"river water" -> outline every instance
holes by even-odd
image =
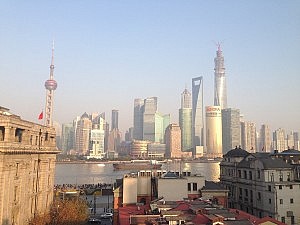
[[[123,177],[124,174],[131,171],[114,171],[112,163],[73,163],[75,164],[69,163],[62,164],[60,163],[56,165],[55,180],[55,184],[81,184],[104,183],[114,183],[115,180]],[[219,162],[173,162],[169,163],[163,163],[162,169],[169,171],[170,170],[177,171],[190,172],[193,174],[199,174],[205,176],[205,180],[218,181],[220,175]]]

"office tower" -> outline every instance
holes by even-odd
[[[62,124],[62,150],[63,154],[69,154],[70,152],[70,150],[72,150],[74,146],[75,133],[74,130],[73,123],[64,123],[66,124]]]
[[[241,123],[241,139],[242,149],[252,153],[255,153],[257,149],[256,144],[257,146],[256,131],[256,127],[255,123],[248,121],[244,121],[242,122]]]
[[[144,103],[144,99],[135,99],[134,102],[134,126],[133,135],[133,139],[138,140],[143,140],[143,121]]]
[[[260,139],[259,143],[260,142],[258,151],[266,152],[270,152],[271,150],[271,135],[269,126],[265,124],[264,123],[261,127],[260,132],[260,136],[259,141]]]
[[[216,106],[220,106],[221,108],[222,109],[227,108],[227,96],[226,79],[225,74],[224,59],[220,45],[219,43],[218,45],[218,49],[216,53],[217,55],[214,60],[215,64],[215,69],[214,67],[215,72],[215,76],[214,93],[214,105]]]
[[[114,128],[118,129],[118,110],[112,110],[112,119],[111,126],[111,130],[116,129]]]
[[[166,129],[165,135],[166,149],[166,157],[173,158],[180,158],[181,156],[181,130],[179,125],[175,124],[170,124]]]
[[[46,94],[46,98],[45,117],[45,126],[52,126],[53,105],[54,103],[54,90],[56,90],[57,86],[57,82],[53,79],[54,71],[54,44],[53,42],[52,51],[52,55],[50,69],[50,79],[49,79],[45,82]]]
[[[222,109],[222,142],[223,154],[225,154],[232,149],[241,145],[241,138],[240,129],[241,131],[240,124],[240,109],[228,108],[226,109]]]
[[[76,133],[76,150],[77,154],[84,155],[88,155],[89,153],[89,145],[90,131],[92,127],[92,122],[91,122],[88,114],[86,113],[84,113],[81,117],[77,124]]]
[[[181,129],[181,139],[182,151],[192,151],[193,145],[193,135],[192,137],[193,132],[192,113],[192,103],[191,94],[186,88],[183,93],[181,95],[181,107],[179,110],[179,125]]]
[[[108,155],[112,158],[114,158],[115,154],[116,156],[120,150],[121,142],[121,135],[120,131],[116,128],[110,131],[108,138]]]
[[[102,129],[99,124],[93,124],[90,133],[89,152],[89,156],[86,158],[93,158],[100,159],[104,158],[105,154],[104,147],[104,142],[105,132],[102,126]]]
[[[299,147],[300,147],[299,144],[300,146],[299,139],[299,133],[297,132],[293,132],[294,140],[294,149],[296,150],[300,150]]]
[[[154,138],[154,142],[160,143],[164,143],[165,142],[164,137],[165,139],[165,131],[168,126],[170,123],[170,114],[162,115],[160,113],[156,112],[155,115],[155,121]],[[145,140],[147,140],[146,138]],[[153,141],[152,139],[151,141]]]
[[[133,127],[130,127],[128,131],[126,131],[125,136],[125,141],[128,142],[126,141],[131,141],[133,138]]]
[[[281,128],[278,129],[273,132],[273,149],[279,151],[277,152],[281,152],[287,149],[285,138],[286,137],[285,134],[285,130]]]
[[[203,146],[205,145],[204,136],[204,127],[203,106],[203,77],[201,76],[202,77],[193,78],[192,81],[192,104],[193,132],[193,146],[196,150],[196,146]]]
[[[158,122],[160,118],[156,118],[157,106],[157,97],[149,97],[144,100],[143,122],[143,140],[146,140],[154,142],[156,141],[155,138],[155,127],[156,119]]]
[[[205,108],[206,114],[206,138],[207,150],[206,157],[211,158],[221,157],[223,156],[222,151],[222,118],[221,107],[219,106],[208,106]]]

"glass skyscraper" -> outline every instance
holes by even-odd
[[[192,117],[192,103],[191,94],[186,88],[183,93],[181,95],[181,107],[179,110],[179,125],[181,129],[181,141],[182,151],[192,151],[193,145],[192,137],[193,131],[192,133],[193,128]]]
[[[226,79],[225,74],[224,59],[220,46],[220,44],[218,44],[217,56],[216,56],[214,60],[215,64],[215,69],[214,67],[215,73],[215,77],[214,96],[214,105],[216,106],[220,106],[221,108],[222,109],[227,108],[227,96]]]
[[[112,121],[111,130],[118,129],[118,110],[112,110]]]
[[[202,77],[193,78],[192,81],[192,115],[193,121],[192,119],[193,125],[193,145],[194,147],[199,146],[203,146],[205,145],[204,140],[204,127],[203,106],[203,77],[201,76]]]
[[[143,140],[143,119],[144,103],[144,99],[135,99],[134,102],[134,122],[133,135],[133,139],[138,140]]]

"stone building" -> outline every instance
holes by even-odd
[[[6,224],[21,225],[25,224],[33,217],[39,213],[45,212],[49,207],[53,199],[53,193],[55,166],[56,154],[60,152],[56,147],[56,136],[55,129],[23,120],[18,116],[11,113],[6,108],[0,107],[0,186],[1,190],[0,197],[0,218],[1,224]]]
[[[231,150],[224,156],[223,160],[220,164],[220,183],[229,190],[229,196],[228,203],[229,207],[239,209],[258,217],[262,218],[263,217],[268,216],[287,224],[300,224],[300,192],[299,165],[289,163],[277,154],[263,153],[250,153],[242,149],[238,148]]]

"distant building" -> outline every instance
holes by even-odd
[[[148,143],[147,147],[148,155],[149,158],[164,158],[166,153],[166,144],[158,143]]]
[[[221,107],[219,106],[207,106],[206,109],[206,140],[207,148],[206,157],[211,158],[221,157],[223,156],[222,151],[222,122]]]
[[[88,155],[89,153],[89,145],[90,135],[90,131],[92,127],[92,123],[87,113],[84,113],[81,117],[79,121],[77,122],[76,135],[76,152],[81,155]]]
[[[117,156],[120,150],[121,140],[121,135],[120,131],[116,128],[114,128],[110,133],[108,137],[108,155],[111,156]]]
[[[0,199],[0,221],[4,224],[27,224],[29,220],[36,215],[44,213],[48,211],[53,200],[53,192],[56,156],[59,152],[56,147],[56,133],[54,128],[44,126],[23,120],[18,116],[10,113],[8,109],[0,107],[0,153],[1,161],[0,184],[2,192]]]
[[[116,129],[118,129],[118,110],[112,110],[112,117],[111,130]]]
[[[182,154],[181,147],[181,130],[178,124],[170,124],[167,128],[165,133],[166,149],[166,157],[171,158],[181,158]]]
[[[278,150],[278,152],[281,152],[287,149],[286,139],[285,130],[281,128],[278,129],[273,132],[273,146],[274,150]]]
[[[227,108],[222,110],[222,142],[223,154],[225,154],[230,150],[236,147],[241,145],[241,137],[240,116],[240,109]]]
[[[252,153],[256,152],[257,150],[257,140],[256,131],[256,127],[255,123],[248,121],[244,121],[242,122],[241,123],[241,145],[242,149],[244,149]]]
[[[258,151],[261,152],[270,152],[272,147],[271,140],[271,135],[269,126],[265,124],[263,124],[260,130],[259,147]]]
[[[104,144],[105,131],[102,128],[101,130],[98,124],[93,124],[93,129],[91,129],[90,134],[90,141],[89,150],[89,154],[87,158],[90,158],[101,159],[105,157]]]
[[[181,95],[181,107],[179,110],[179,125],[181,129],[181,137],[182,151],[188,151],[192,152],[193,148],[193,128],[192,111],[192,107],[191,94],[186,88],[183,93]]]
[[[299,199],[300,193],[299,184],[300,186],[299,171],[299,166],[293,165],[285,162],[281,157],[288,154],[279,155],[274,155],[274,156],[269,153],[250,153],[242,149],[237,148],[230,151],[224,156],[223,160],[220,164],[220,181],[223,186],[229,189],[229,207],[242,210],[260,218],[268,216],[287,224],[300,224],[300,203]],[[300,154],[298,153],[298,158]]]
[[[74,130],[73,123],[64,123],[66,124],[62,124],[62,141],[61,139],[62,145],[62,152],[65,154],[69,154],[70,152],[74,147],[75,138],[75,134]]]
[[[203,103],[203,77],[201,76],[202,77],[193,78],[192,81],[192,115],[193,121],[192,119],[193,125],[193,141],[194,151],[196,148],[196,146],[205,146],[204,133],[204,119],[203,110],[204,112]]]
[[[151,142],[147,141],[139,140],[134,140],[131,142],[130,149],[130,156],[134,158],[143,158],[148,157],[148,150],[147,145]]]
[[[220,45],[219,43],[218,45],[218,49],[216,53],[217,55],[214,60],[215,64],[215,69],[214,67],[215,73],[214,92],[214,106],[220,106],[222,110],[223,109],[227,108],[227,94],[226,79],[225,75],[224,58]]]
[[[127,132],[126,130],[125,137],[125,141],[129,141],[133,140],[133,132],[134,128],[132,127],[131,126]]]
[[[133,139],[139,140],[143,140],[143,122],[144,104],[144,99],[135,99],[134,102],[134,117],[133,121],[134,121],[133,135]]]

